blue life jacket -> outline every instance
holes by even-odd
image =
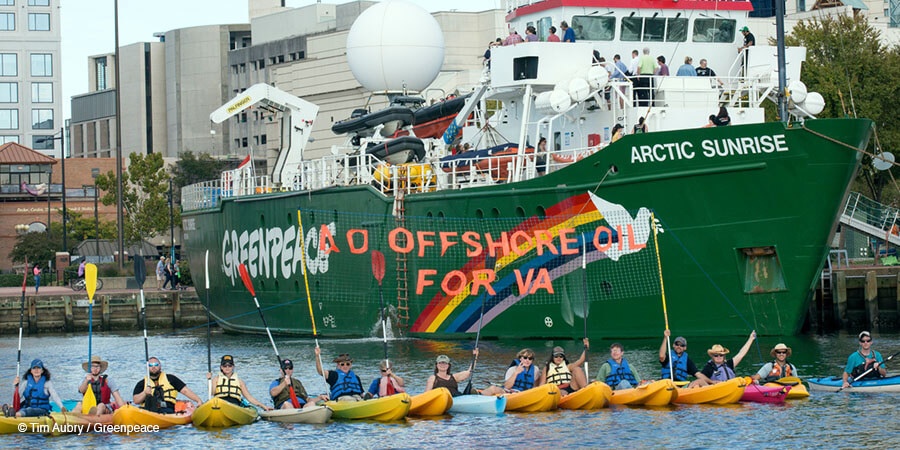
[[[330,395],[332,400],[337,400],[339,397],[349,395],[363,395],[364,391],[359,377],[351,370],[346,373],[342,371],[338,370],[334,372],[337,374],[337,380],[331,387],[331,391]]]
[[[533,363],[528,369],[524,370],[517,375],[514,384],[512,388],[516,390],[521,391],[527,390],[533,388],[535,384],[534,378],[535,370]]]
[[[640,383],[635,378],[625,358],[623,358],[621,364],[616,363],[615,361],[611,359],[606,362],[610,365],[610,372],[605,381],[607,385],[614,387],[624,380],[629,382],[632,386],[636,386]]]
[[[26,378],[26,385],[24,393],[25,399],[24,407],[40,408],[50,410],[51,408],[49,400],[50,396],[45,390],[46,377],[42,375],[39,380],[35,381],[32,375],[28,374]]]
[[[680,358],[674,351],[670,355],[672,358],[671,363],[675,371],[674,378],[675,381],[687,381],[690,374],[687,373],[687,366],[688,356],[687,352],[682,352]],[[661,378],[671,378],[669,364],[665,364],[662,368]]]
[[[721,365],[716,365],[713,363],[716,369],[710,379],[716,381],[726,381],[735,378],[735,373],[728,365],[724,363]]]

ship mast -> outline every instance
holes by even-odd
[[[784,124],[788,122],[786,98],[785,99],[786,85],[785,39],[784,18],[785,11],[784,0],[775,0],[776,32],[777,57],[778,73],[778,96],[777,94],[779,117]]]

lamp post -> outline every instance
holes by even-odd
[[[60,128],[59,136],[45,137],[36,141],[39,143],[43,143],[47,141],[52,141],[59,140],[61,144],[62,192],[62,209],[63,251],[68,252],[67,241],[67,217],[66,194],[66,177],[65,162],[67,158],[65,144],[65,128]],[[49,208],[49,186],[48,189],[48,235],[49,233],[49,219],[50,215]],[[51,170],[51,178],[52,176],[52,168]]]
[[[115,112],[116,124],[116,175],[117,197],[117,247],[119,256],[118,261],[118,268],[120,272],[124,269],[124,216],[122,172],[123,157],[122,156],[121,133],[121,93],[119,64],[120,60],[119,55],[119,34],[118,11],[118,0],[114,0],[114,21],[115,43],[115,86],[116,94],[115,98],[116,104]]]
[[[170,215],[170,235],[171,253],[171,257],[173,261],[175,260],[174,237],[174,221],[173,198],[173,182],[170,176],[169,183],[169,189],[168,196]]]
[[[92,168],[92,177],[94,181],[93,190],[94,188],[94,205],[95,227],[95,248],[99,262],[100,253],[99,248],[99,227],[98,204],[98,191],[96,181],[100,171],[99,168]]]

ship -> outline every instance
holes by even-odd
[[[380,54],[370,46],[385,32],[413,22],[429,36],[415,36],[416,45],[441,40],[431,15],[401,1],[379,2],[361,15],[348,35],[348,59],[361,83],[392,98],[386,113],[358,110],[339,131],[347,132],[345,143],[319,159],[303,157],[319,107],[267,84],[254,85],[211,114],[211,121],[222,122],[257,102],[281,113],[281,148],[270,174],[261,176],[245,165],[213,180],[182,188],[184,246],[201,299],[208,289],[212,317],[228,332],[263,333],[246,281],[251,285],[273,333],[342,338],[379,335],[386,321],[391,334],[433,339],[504,338],[642,338],[658,336],[666,327],[693,336],[764,335],[793,335],[800,331],[844,203],[873,129],[870,119],[819,119],[823,99],[799,81],[805,49],[755,46],[738,53],[751,4],[744,1],[535,0],[510,2],[506,18],[511,35],[534,26],[542,40],[493,47],[489,62],[472,85],[460,87],[447,114],[429,113],[426,128],[416,123],[415,87],[401,65]],[[629,51],[646,47],[672,61],[703,58],[719,72],[712,77],[646,76],[618,73],[611,53],[621,53],[626,67],[631,61]],[[575,33],[575,43],[543,42],[550,25],[565,21]],[[437,44],[413,49],[416,77],[427,71]],[[783,121],[765,122],[764,102],[784,100]],[[400,74],[395,86],[375,86],[364,78],[393,71]],[[709,127],[721,106],[729,113],[731,125]],[[364,36],[368,46],[361,52],[354,36]],[[777,54],[788,57],[789,65],[779,64]]]

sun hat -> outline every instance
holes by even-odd
[[[687,343],[686,338],[682,337],[683,336],[679,336],[675,338],[673,342],[675,344],[681,343],[683,346],[687,346]]]
[[[750,31],[748,27],[746,26],[742,27],[739,31],[743,32],[745,31],[749,32]]]
[[[108,367],[108,361],[104,361],[100,356],[94,355],[89,362],[84,362],[82,365],[83,370],[86,372],[90,372],[89,366],[94,363],[100,363],[100,374],[106,371]]]
[[[343,353],[345,354],[341,354],[333,360],[334,363],[347,362],[351,362],[353,361],[347,353]]]
[[[771,350],[770,355],[773,357],[775,357],[776,352],[780,350],[786,350],[787,352],[787,357],[790,357],[792,354],[792,349],[784,344],[785,343],[779,343]]]
[[[721,345],[719,344],[715,344],[708,350],[708,354],[711,356],[714,354],[728,354],[729,350]]]
[[[451,361],[449,357],[450,356],[444,355],[443,354],[436,357],[436,363],[442,363],[440,362],[448,363],[448,365]]]

